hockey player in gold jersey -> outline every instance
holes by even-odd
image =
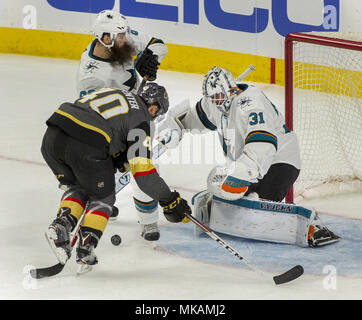
[[[66,190],[62,197],[56,219],[50,225],[46,234],[50,244],[60,263],[64,264],[69,259],[71,251],[70,234],[86,209],[79,233],[80,239],[77,249],[77,263],[92,265],[98,262],[93,250],[97,245],[107,224],[115,199],[115,184],[114,177],[115,169],[129,168],[140,189],[152,198],[157,200],[163,208],[166,219],[172,222],[189,222],[183,213],[191,211],[187,203],[176,191],[172,191],[159,175],[151,160],[152,121],[159,115],[167,111],[169,104],[166,89],[154,83],[147,83],[139,95],[125,91],[108,88],[104,88],[87,95],[71,103],[63,103],[46,122],[48,127],[43,139],[41,150],[45,160],[61,184]]]

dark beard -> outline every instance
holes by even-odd
[[[131,62],[133,59],[134,48],[131,44],[125,43],[121,48],[114,46],[109,50],[111,54],[109,59],[112,66],[121,65],[122,65],[127,62]]]

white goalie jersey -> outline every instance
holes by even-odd
[[[112,66],[109,60],[96,57],[93,53],[97,40],[94,40],[86,49],[82,54],[77,77],[77,96],[80,97],[93,91],[105,87],[136,91],[140,83],[139,77],[136,72],[133,61],[119,65]],[[144,35],[139,34],[137,31],[131,30],[127,35],[127,40],[135,49],[134,54],[135,56],[147,48],[151,50],[157,56],[160,63],[168,52],[167,46],[159,39]]]
[[[261,179],[266,173],[271,165],[275,163],[286,163],[300,169],[301,164],[298,141],[296,135],[287,128],[284,123],[284,117],[269,99],[265,96],[261,90],[256,87],[249,85],[243,84],[239,86],[243,91],[236,96],[232,101],[229,113],[227,116],[212,104],[209,99],[204,97],[194,106],[189,110],[182,120],[183,127],[186,129],[199,129],[200,131],[206,128],[217,131],[225,154],[232,161],[241,162],[248,168],[255,169],[256,174],[253,178]]]

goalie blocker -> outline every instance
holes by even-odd
[[[317,225],[318,218],[314,209],[291,204],[276,202],[265,200],[259,200],[242,198],[237,200],[228,200],[215,196],[206,190],[195,194],[191,202],[194,206],[194,213],[195,217],[214,231],[244,238],[280,243],[293,244],[303,247],[312,246],[314,247],[332,243],[338,241],[340,238],[323,226]],[[195,226],[194,232],[197,236],[203,232],[199,227]]]

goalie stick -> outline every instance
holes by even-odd
[[[242,257],[239,253],[213,232],[213,231],[203,224],[193,216],[188,213],[184,213],[188,218],[205,232],[210,237],[221,245],[240,260],[245,262],[246,265],[251,269],[255,271],[265,277],[269,276],[256,267],[244,257]],[[296,265],[284,273],[273,277],[273,282],[277,285],[289,282],[294,280],[301,276],[304,272],[304,268],[300,265]]]
[[[257,70],[256,69],[253,65],[250,64],[248,68],[240,75],[238,77],[236,80],[236,83],[239,84],[240,84],[243,79],[253,71]]]

